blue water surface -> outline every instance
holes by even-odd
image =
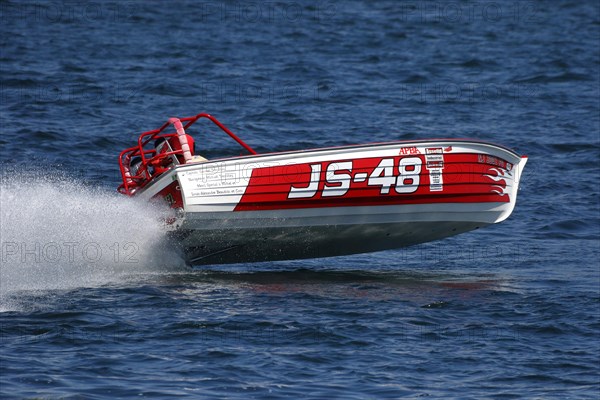
[[[259,1],[253,2],[120,1],[116,2],[0,1],[0,161],[1,173],[0,360],[0,397],[110,399],[139,397],[372,399],[387,398],[521,398],[592,399],[600,396],[600,4],[596,1]],[[200,112],[212,113],[260,152],[419,138],[472,138],[500,143],[528,156],[515,213],[503,223],[448,239],[401,250],[336,258],[188,269],[163,242],[164,234],[152,208],[114,193],[120,178],[116,161],[119,151],[131,145],[140,132],[158,127],[170,116],[190,116]],[[204,155],[212,157],[238,152],[236,145],[205,124],[196,140]]]

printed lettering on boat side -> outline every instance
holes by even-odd
[[[431,192],[436,191],[443,191],[443,177],[442,173],[444,166],[444,153],[443,148],[440,147],[436,148],[425,148],[426,154],[426,167],[429,172],[430,182],[430,186],[429,188]]]
[[[403,147],[399,149],[399,155],[405,155],[422,154],[420,150],[415,146],[410,146],[412,147]]]

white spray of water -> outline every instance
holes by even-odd
[[[132,274],[168,272],[181,268],[184,262],[165,244],[165,233],[157,216],[161,213],[154,207],[104,189],[90,188],[75,180],[63,177],[41,178],[24,173],[10,176],[4,175],[0,181],[0,308],[15,292],[34,290],[65,289],[100,285],[116,281]]]

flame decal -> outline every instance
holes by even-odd
[[[491,173],[495,173],[495,175],[487,174],[482,175],[493,180],[496,184],[492,185],[493,190],[492,188],[491,192],[499,194],[501,196],[510,194],[507,188],[507,182],[505,178],[512,177],[512,172],[508,171],[497,168],[492,167],[487,171]]]

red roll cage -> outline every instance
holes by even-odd
[[[253,149],[238,137],[214,117],[206,113],[201,113],[192,117],[180,118],[171,118],[159,128],[140,134],[137,145],[123,150],[119,156],[119,165],[123,183],[116,189],[121,193],[129,196],[133,195],[136,189],[145,186],[155,177],[163,173],[164,169],[156,167],[167,162],[171,166],[188,163],[193,160],[185,131],[193,124],[201,118],[205,118],[210,120],[251,154],[257,154]],[[178,138],[180,146],[176,150],[169,146],[161,151],[154,147],[155,142],[161,138],[165,141],[174,138]],[[175,132],[165,132],[171,125],[175,128]],[[139,160],[135,166],[131,165],[136,156]]]

